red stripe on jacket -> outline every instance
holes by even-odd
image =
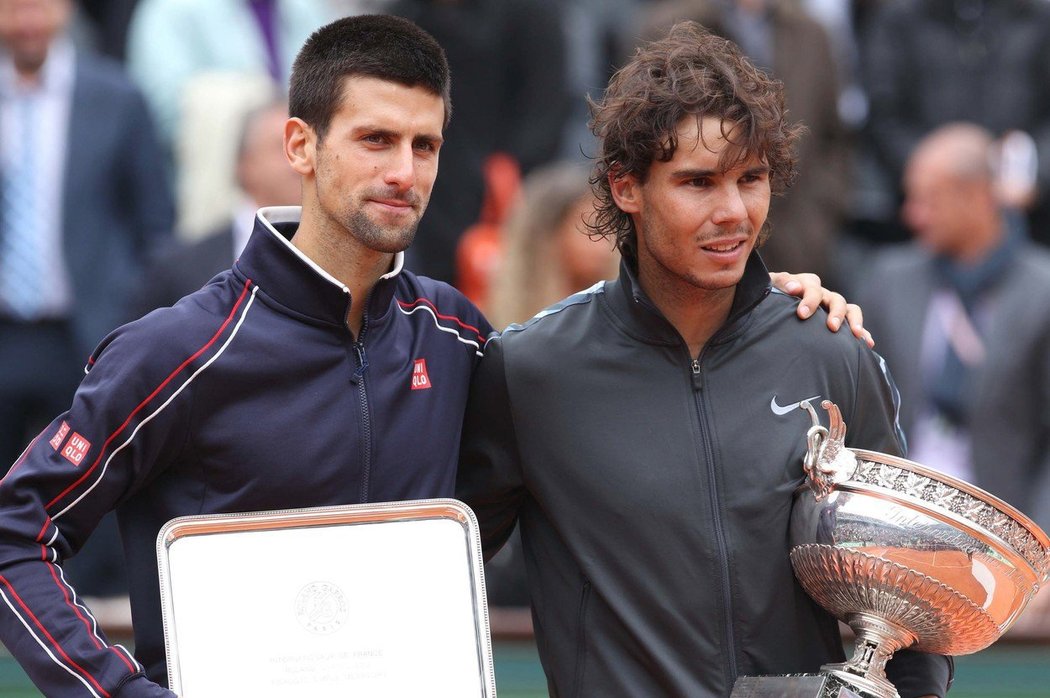
[[[462,321],[457,317],[440,313],[434,304],[429,299],[423,298],[419,298],[409,303],[398,299],[397,302],[401,307],[406,309],[415,307],[422,303],[427,306],[434,312],[436,317],[446,320],[450,320],[454,322],[464,329],[471,331],[475,334],[480,342],[484,343],[485,339],[481,334],[479,329]]]
[[[93,472],[102,460],[110,443],[126,429],[133,417],[155,398],[168,383],[186,367],[214,344],[232,320],[245,297],[252,283],[250,279],[246,282],[244,289],[227,317],[211,339],[181,364],[144,400],[136,407],[132,411],[120,426],[105,440],[97,458],[81,477],[46,504],[45,509],[49,509],[85,481]]]
[[[0,581],[10,592],[18,604],[33,622],[46,637],[51,644],[65,660],[69,666],[75,669],[86,679],[106,698],[110,698],[110,694],[103,689],[100,683],[86,670],[71,659],[61,646],[51,635],[39,620],[32,612],[15,590],[13,586],[7,578],[0,576]]]

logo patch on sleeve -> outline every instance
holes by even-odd
[[[61,452],[62,455],[75,466],[79,466],[86,456],[91,446],[90,442],[76,432],[74,432]]]
[[[67,422],[63,421],[59,428],[49,442],[52,448],[57,451],[70,430],[70,428]]]
[[[425,359],[415,359],[413,367],[411,390],[429,389],[432,387],[427,370]]]

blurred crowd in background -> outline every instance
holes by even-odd
[[[110,329],[191,292],[233,261],[246,240],[256,207],[298,204],[299,185],[283,156],[284,91],[293,57],[312,30],[346,13],[383,12],[407,16],[435,36],[447,51],[453,78],[453,116],[441,154],[440,175],[407,262],[416,272],[457,284],[499,327],[524,320],[555,300],[616,274],[618,259],[608,243],[588,239],[582,225],[590,209],[588,104],[636,45],[686,18],[737,42],[755,63],[784,81],[790,114],[808,127],[800,145],[798,183],[771,208],[773,234],[761,253],[771,270],[817,272],[828,286],[871,309],[869,325],[901,385],[916,449],[938,455],[936,465],[998,494],[1046,526],[1050,523],[1050,267],[1050,1],[1044,0],[79,0],[0,0],[0,174],[0,464],[13,463],[30,438],[67,405],[89,351]],[[119,553],[101,543],[71,562],[71,572],[92,596],[120,594]],[[491,568],[493,603],[524,603],[512,545]]]

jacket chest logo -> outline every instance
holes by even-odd
[[[426,360],[421,358],[414,360],[411,383],[411,390],[431,389],[432,385],[427,371]]]
[[[821,397],[819,394],[802,400],[785,405],[778,404],[777,395],[774,395],[770,402],[770,408],[774,415],[781,416],[785,415],[801,407],[801,403],[807,401],[812,403]]]

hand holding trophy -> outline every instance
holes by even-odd
[[[972,654],[994,643],[1016,620],[1050,574],[1050,539],[1036,524],[1008,504],[974,486],[902,458],[844,447],[846,428],[837,405],[824,400],[831,429],[821,426],[816,411],[805,401],[801,406],[809,411],[814,424],[807,433],[806,483],[796,491],[791,523],[791,562],[800,584],[815,601],[852,628],[856,636],[854,657],[843,663],[824,665],[818,675],[741,677],[734,686],[733,698],[791,697],[806,698],[900,698],[885,674],[885,665],[895,651],[908,648],[948,655]]]

